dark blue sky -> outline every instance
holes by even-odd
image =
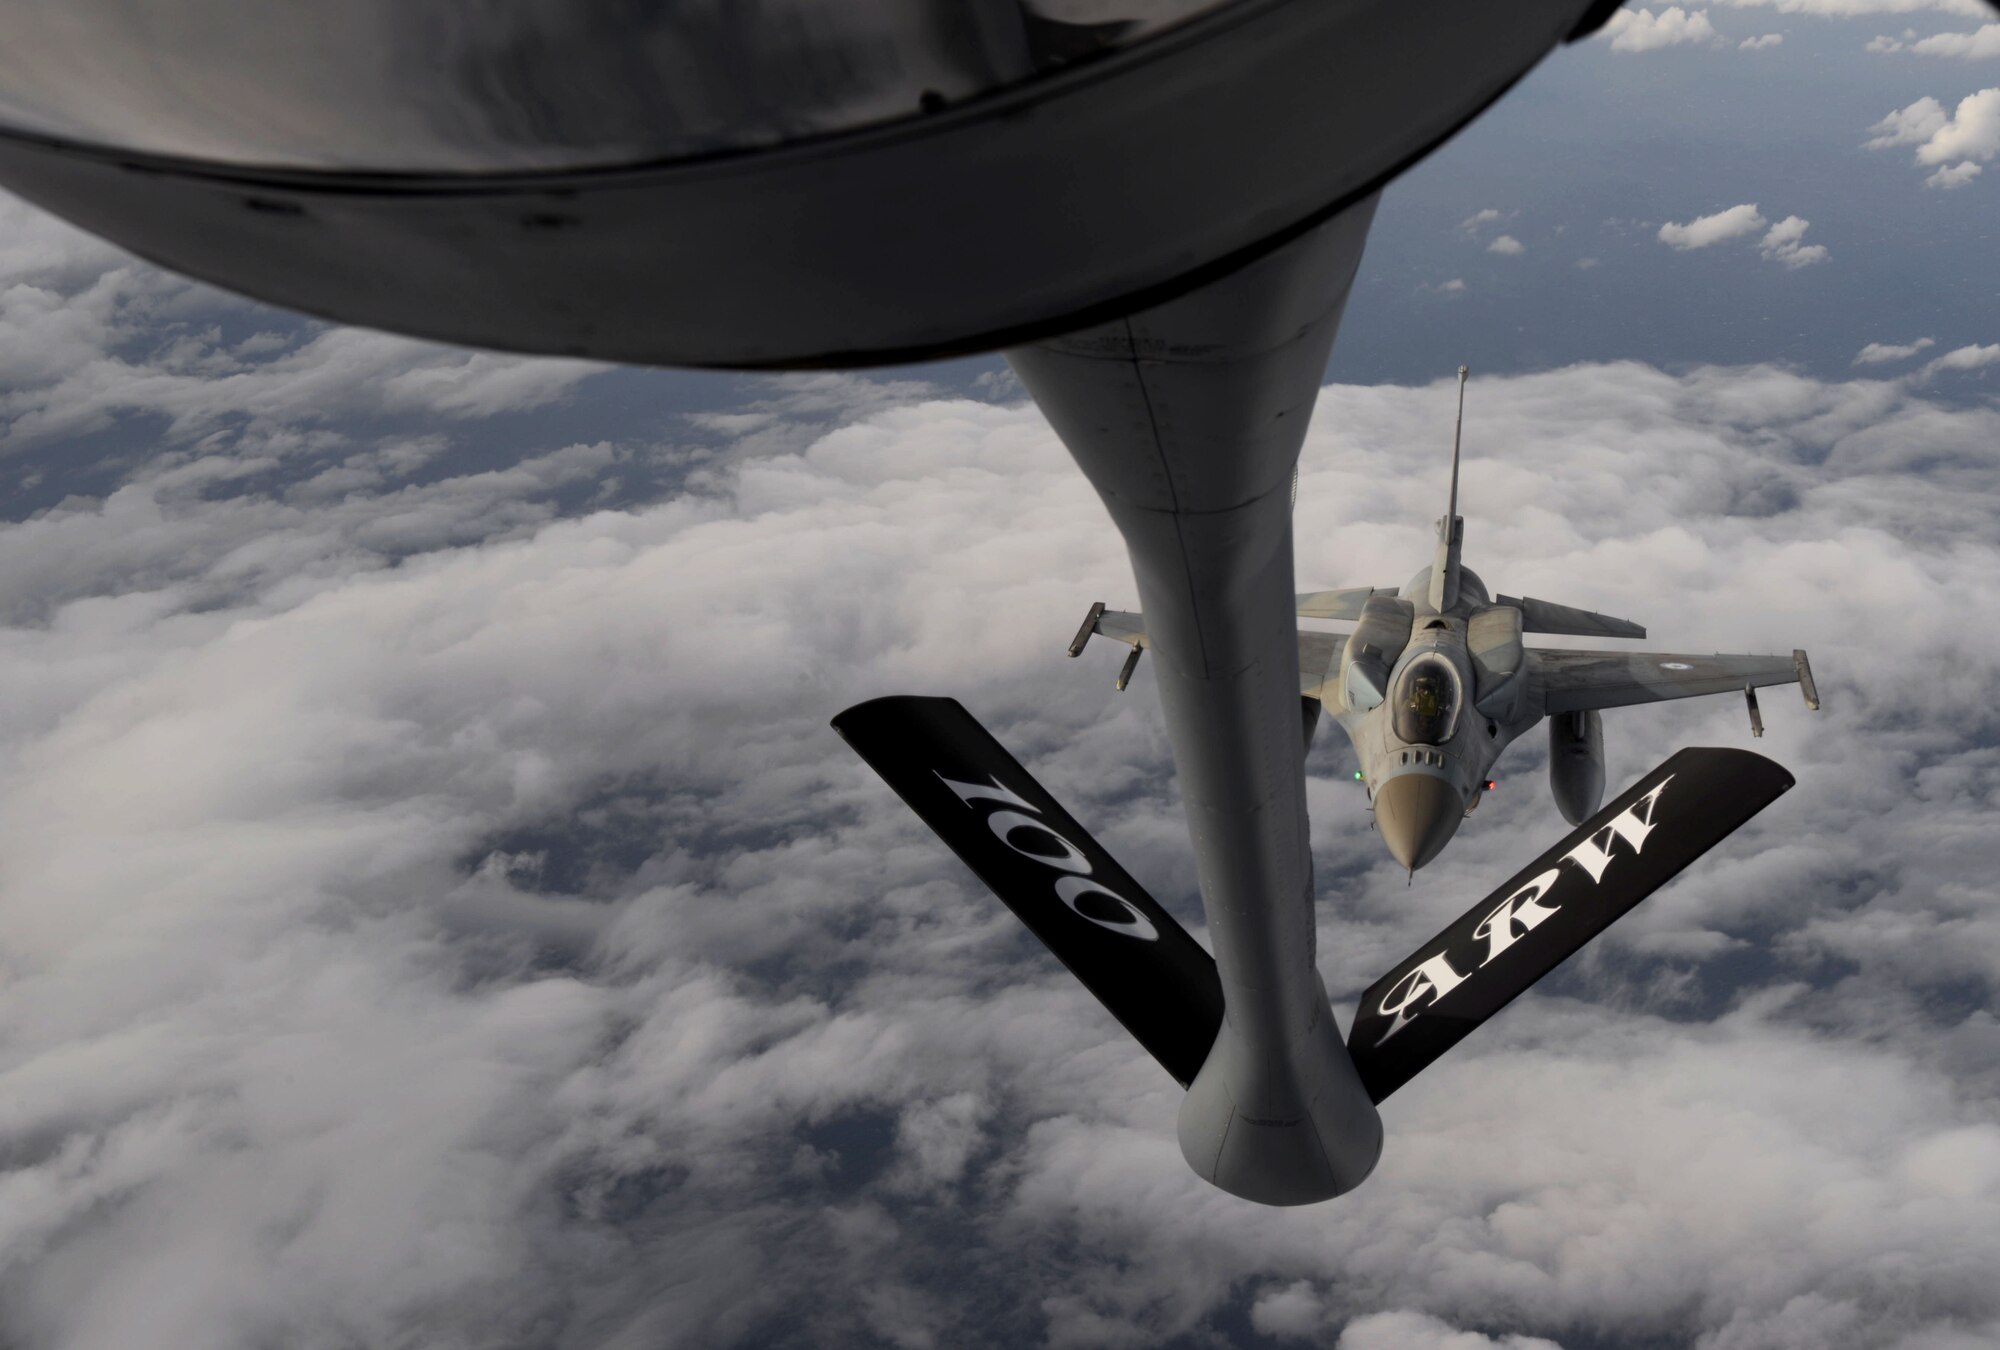
[[[1618,54],[1601,40],[1556,52],[1482,119],[1386,192],[1331,373],[1357,382],[1427,380],[1465,360],[1477,370],[1511,372],[1591,360],[1634,359],[1669,367],[1778,361],[1822,377],[1842,376],[1865,343],[1933,337],[1941,350],[1995,340],[2000,314],[2000,174],[1955,191],[1926,189],[1908,148],[1864,150],[1869,126],[1926,94],[1952,108],[1962,96],[2000,81],[2000,65],[1866,52],[1864,34],[1900,30],[1901,18],[1830,23],[1784,22],[1763,11],[1717,10],[1712,15],[1731,43]],[[1750,201],[1772,222],[1797,214],[1811,223],[1806,239],[1830,249],[1828,262],[1791,271],[1760,258],[1751,238],[1678,254],[1656,240],[1657,228]],[[1500,209],[1503,219],[1473,238],[1458,225],[1479,208]],[[1502,230],[1527,246],[1517,257],[1486,254],[1483,243]],[[1782,46],[1738,51],[1737,38],[1783,28]],[[1424,294],[1420,289],[1458,276],[1468,284],[1457,298]]]

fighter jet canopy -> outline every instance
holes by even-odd
[[[1397,738],[1407,744],[1443,744],[1449,739],[1454,728],[1459,699],[1458,674],[1449,662],[1435,655],[1422,655],[1408,663],[1398,675],[1392,695],[1392,728]]]
[[[1566,35],[1600,21],[1614,0],[1443,0],[1416,12],[1400,0],[542,0],[471,6],[446,0],[24,0],[10,7],[0,58],[0,184],[165,265],[264,299],[345,321],[489,347],[653,363],[740,366],[856,365],[1004,346],[1130,312],[1242,265],[1368,194],[1468,120]]]

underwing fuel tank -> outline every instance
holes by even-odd
[[[1595,812],[1602,798],[1605,781],[1605,765],[1600,714],[1595,710],[1557,714],[1550,717],[1550,783],[1553,797],[1566,821],[1576,825]]]

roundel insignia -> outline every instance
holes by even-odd
[[[1669,661],[1660,663],[1662,669],[1678,671],[1682,671],[1689,670],[1693,668],[1689,663]]]

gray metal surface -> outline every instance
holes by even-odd
[[[337,320],[485,347],[660,364],[752,367],[872,364],[983,350],[1091,325],[1200,287],[1371,193],[1478,113],[1572,30],[1585,0],[1431,0],[1417,17],[1407,0],[1238,0],[1072,64],[1009,73],[984,23],[1008,6],[953,6],[926,48],[898,25],[944,5],[792,4],[787,12],[837,17],[826,41],[882,35],[881,68],[859,79],[854,102],[822,78],[791,80],[795,54],[765,50],[726,8],[631,4],[616,13],[540,0],[442,37],[461,9],[430,3],[226,6],[253,39],[343,55],[299,76],[299,55],[232,61],[229,33],[204,57],[149,27],[165,0],[42,0],[31,23],[10,13],[0,91],[0,184],[152,261],[258,298]],[[85,39],[120,32],[159,73],[126,90],[126,68]],[[748,41],[747,68],[681,69],[674,51]],[[567,35],[540,48],[522,38],[540,23]]]
[[[1126,320],[1008,353],[1010,361],[1099,492],[1130,551],[1180,783],[1227,1011],[1224,1027],[1179,1114],[1180,1146],[1196,1172],[1235,1194],[1272,1204],[1304,1204],[1349,1190],[1366,1176],[1380,1152],[1381,1122],[1353,1070],[1318,974],[1298,698],[1302,680],[1294,603],[1289,488],[1294,465],[1375,207],[1372,198],[1221,283]]]
[[[608,166],[761,148],[917,116],[927,100],[960,103],[1142,41],[1186,18],[1239,0],[742,0],[646,4],[532,0],[473,6],[429,0],[260,0],[10,0],[0,58],[0,120],[20,131],[220,164],[343,171],[481,173]]]

